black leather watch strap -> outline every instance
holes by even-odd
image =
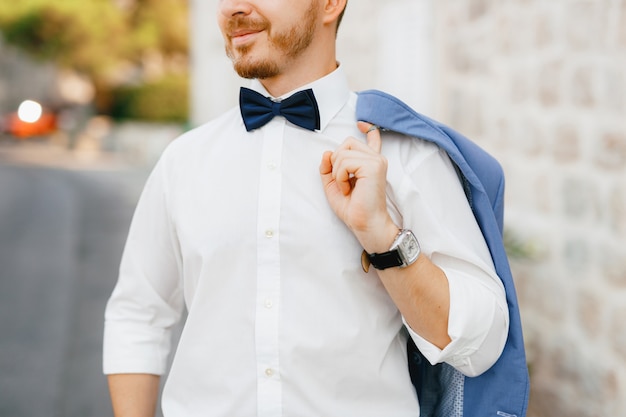
[[[369,261],[374,268],[381,270],[393,267],[397,267],[405,264],[400,256],[398,249],[379,254],[368,254]]]

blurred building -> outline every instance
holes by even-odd
[[[61,69],[51,61],[44,61],[35,59],[20,49],[5,43],[0,33],[0,113],[5,113],[11,111],[16,111],[21,102],[28,99],[35,100],[55,110],[68,106],[84,105],[88,104],[93,100],[94,88],[89,80],[74,71],[67,69]]]
[[[486,148],[502,162],[508,179],[506,226],[514,250],[512,260],[522,311],[532,383],[530,417],[600,416],[621,415],[626,407],[626,0],[518,0],[500,1],[478,0],[351,0],[339,36],[339,58],[352,79],[354,90],[377,88],[394,93],[415,108],[453,126]],[[193,122],[198,125],[237,103],[236,86],[247,83],[236,78],[225,55],[215,20],[215,3],[198,0],[192,1]]]
[[[19,104],[26,99],[33,99],[43,103],[56,103],[60,99],[58,90],[56,86],[59,73],[55,65],[36,61],[18,49],[6,44],[0,33],[0,114],[17,111]]]

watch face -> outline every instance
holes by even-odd
[[[419,256],[420,251],[420,247],[418,242],[414,235],[410,231],[406,231],[403,235],[399,241],[398,246],[406,262],[410,264]]]

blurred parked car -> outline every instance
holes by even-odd
[[[12,136],[17,139],[25,139],[31,137],[45,136],[56,131],[58,122],[56,114],[46,109],[40,104],[31,100],[25,100],[19,107],[17,111],[6,114],[0,124],[0,128],[3,132]]]

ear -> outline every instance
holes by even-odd
[[[323,0],[324,7],[323,10],[324,17],[323,18],[323,24],[334,24],[338,21],[339,17],[343,12],[347,4],[347,0]]]

